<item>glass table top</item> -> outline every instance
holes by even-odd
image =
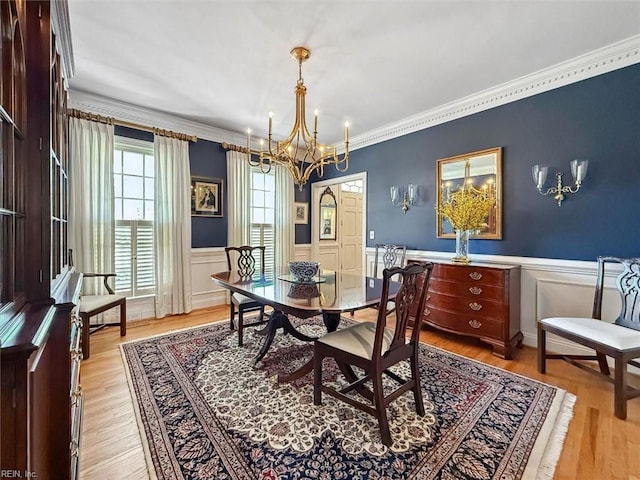
[[[302,283],[292,281],[287,268],[276,269],[273,274],[262,277],[250,278],[240,276],[237,272],[231,271],[219,272],[211,275],[212,280],[220,285],[233,291],[251,297],[280,309],[289,311],[294,314],[298,313],[343,312],[366,307],[378,303],[381,295],[382,279],[325,270],[321,271],[317,278],[321,281]],[[390,296],[392,299],[401,285],[393,281],[390,286]]]

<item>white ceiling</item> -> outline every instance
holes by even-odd
[[[266,135],[268,111],[274,111],[274,136],[283,137],[290,132],[294,114],[294,88],[297,78],[297,65],[288,54],[293,46],[302,45],[311,49],[311,57],[303,66],[309,122],[314,108],[320,109],[319,142],[341,143],[344,120],[350,120],[352,136],[372,131],[449,103],[640,34],[640,1],[506,1],[409,1],[337,0],[333,1],[153,0],[68,0],[75,68],[70,91],[90,93],[234,132],[244,132],[248,126],[259,136]]]

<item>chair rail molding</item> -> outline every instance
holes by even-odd
[[[597,261],[585,261],[490,255],[473,255],[472,265],[476,263],[521,265],[521,304],[520,329],[524,337],[523,344],[537,348],[537,320],[544,317],[555,316],[590,316],[597,273]],[[406,259],[448,262],[452,256],[452,252],[443,252],[407,250]],[[575,349],[575,353],[584,353],[584,350],[564,342],[550,334],[547,339],[547,344],[551,350],[567,351],[567,347]],[[615,279],[620,272],[612,269],[604,280],[608,290],[606,294],[615,294]],[[366,252],[368,272],[372,272],[375,253],[374,247],[367,247]],[[612,315],[618,314],[613,309]]]
[[[539,318],[551,316],[573,316],[590,315],[590,311],[597,272],[597,262],[538,258],[489,255],[473,255],[473,262],[521,265],[521,330],[524,336],[524,344],[535,348],[537,344],[537,336],[536,323]],[[226,291],[213,283],[210,276],[214,272],[226,270],[226,259],[223,247],[192,248],[192,279],[193,293],[192,302],[194,309],[198,309],[227,304]],[[153,296],[128,300],[127,320],[132,322],[155,317]],[[406,258],[414,260],[439,261],[450,261],[452,252],[407,250]],[[310,244],[296,244],[293,253],[295,260],[307,260],[311,258],[312,248]],[[560,350],[573,347],[578,354],[585,351],[549,335],[547,341],[550,348]],[[615,295],[615,280],[619,272],[611,270],[605,279],[606,295]],[[373,271],[375,252],[374,247],[366,247],[366,270],[370,276]],[[385,268],[381,263],[379,269]]]

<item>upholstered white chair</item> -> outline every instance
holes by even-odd
[[[87,279],[102,279],[102,287],[96,284],[93,285],[93,289],[97,293],[89,295],[82,294],[80,298],[79,310],[79,314],[82,321],[81,342],[82,355],[85,360],[90,357],[90,335],[103,328],[109,326],[120,326],[120,336],[126,336],[126,296],[117,294],[109,284],[109,279],[117,276],[113,273],[83,273],[83,281]],[[113,322],[91,323],[91,318],[97,315],[105,312],[115,307],[119,307],[119,322]],[[74,264],[73,249],[68,249],[68,263],[71,268],[75,268]],[[105,288],[101,292],[100,288]]]
[[[90,334],[95,332],[107,326],[119,325],[120,329],[120,336],[126,336],[126,297],[123,295],[116,294],[108,283],[109,278],[117,276],[115,274],[89,273],[83,273],[83,279],[95,278],[102,278],[104,288],[107,294],[86,295],[82,295],[80,300],[79,311],[82,322],[82,332],[81,339],[83,359],[88,359],[90,355]],[[91,325],[90,318],[106,311],[119,306],[120,313],[118,322],[101,323]]]
[[[546,359],[562,359],[584,370],[602,377],[614,384],[614,411],[617,418],[625,419],[627,415],[627,400],[640,396],[640,388],[632,388],[627,383],[627,366],[632,365],[640,369],[640,362],[634,359],[640,358],[640,258],[599,257],[597,279],[594,300],[592,318],[558,317],[540,319],[537,324],[538,338],[538,370],[542,373],[546,373]],[[605,273],[605,267],[608,263],[622,265],[623,269],[615,282],[621,298],[621,311],[613,323],[601,319]],[[596,355],[570,355],[548,353],[546,349],[546,332],[557,335],[594,350]],[[612,379],[606,356],[614,359],[614,375]],[[598,361],[599,371],[582,361]]]

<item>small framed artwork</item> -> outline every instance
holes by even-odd
[[[295,219],[294,224],[308,224],[308,203],[296,202],[295,201],[294,208]]]
[[[191,212],[192,216],[223,217],[223,179],[200,177],[191,177]]]

